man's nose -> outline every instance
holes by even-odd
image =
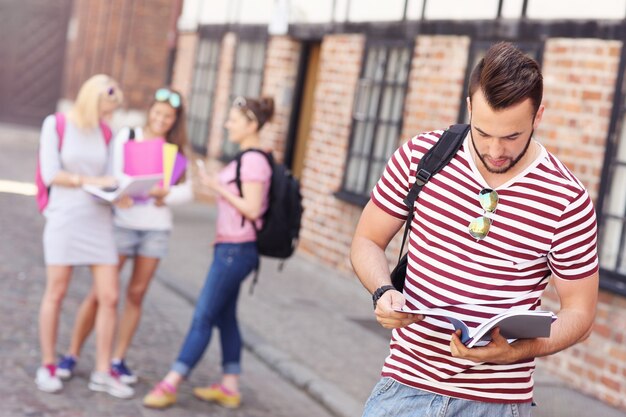
[[[504,152],[504,146],[503,139],[497,138],[492,138],[489,145],[489,152],[490,156],[496,158],[502,156]]]

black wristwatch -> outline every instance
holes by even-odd
[[[384,285],[377,289],[372,295],[373,304],[374,310],[376,307],[377,301],[379,300],[384,293],[390,290],[395,290],[395,287],[391,285]]]

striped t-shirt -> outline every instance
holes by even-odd
[[[493,220],[488,235],[479,242],[468,233],[468,225],[474,218],[486,214],[479,204],[478,193],[488,187],[469,153],[469,135],[453,160],[423,188],[416,203],[409,241],[409,259],[404,293],[409,309],[442,309],[460,316],[471,327],[507,309],[537,309],[551,273],[558,279],[574,280],[588,277],[597,271],[596,220],[592,203],[585,188],[564,165],[542,147],[540,157],[515,178],[496,188],[499,198],[495,213],[487,214]],[[532,399],[534,359],[506,365],[478,363],[452,357],[449,345],[453,328],[447,320],[427,317],[424,321],[393,331],[388,355],[381,374],[406,385],[451,397],[490,402],[526,402]],[[408,214],[403,200],[415,179],[416,167],[421,157],[440,137],[441,131],[419,135],[398,149],[390,159],[382,176],[371,194],[372,201],[389,215],[405,220]]]

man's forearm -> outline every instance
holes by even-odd
[[[390,274],[388,262],[383,249],[370,240],[360,237],[355,237],[351,247],[351,262],[354,270],[362,284],[371,294],[378,288],[384,285],[391,285]]]
[[[558,312],[558,318],[552,326],[550,338],[525,339],[516,341],[512,344],[517,352],[518,360],[551,355],[567,348],[583,340],[587,335],[593,324],[593,315],[585,311],[569,309],[564,309]]]

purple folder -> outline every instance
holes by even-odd
[[[135,176],[159,174],[163,174],[163,145],[165,141],[159,138],[139,142],[137,141],[128,141],[124,146],[124,173],[131,176]]]
[[[172,185],[176,184],[176,183],[185,171],[188,162],[186,157],[180,153],[177,152],[172,173],[170,184]]]

